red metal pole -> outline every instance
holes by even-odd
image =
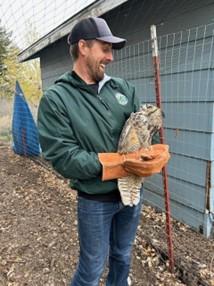
[[[169,265],[170,271],[173,272],[174,270],[174,255],[173,251],[172,232],[171,222],[170,203],[170,199],[168,185],[168,178],[167,169],[165,166],[162,171],[163,184],[164,188],[165,203],[166,221],[166,225],[167,241],[168,247]],[[160,61],[158,51],[158,49],[156,31],[156,26],[152,24],[151,28],[152,50],[152,54],[154,70],[155,83],[156,99],[156,104],[159,108],[163,107],[161,105],[161,92],[160,71]],[[164,144],[165,140],[164,135],[164,130],[162,126],[159,133],[160,135],[160,143]]]

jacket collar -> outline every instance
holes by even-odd
[[[66,73],[57,80],[56,79],[55,83],[67,83],[73,85],[74,87],[78,87],[82,89],[84,89],[91,92],[93,89],[88,85],[73,71],[72,72],[68,72]],[[111,77],[105,74],[104,73],[104,77],[98,84],[98,92],[99,94],[101,90],[106,83],[111,80]]]
[[[104,73],[104,77],[99,83],[98,92],[99,94],[102,88],[105,84],[107,82],[111,80],[111,77],[105,74]]]
[[[111,80],[111,77],[105,74],[104,73],[104,77],[100,82],[99,80],[98,87],[98,94],[99,94],[102,88],[106,83],[107,82]],[[72,71],[72,75],[74,79],[75,77],[75,80],[79,81],[77,82],[81,84],[82,87],[83,85],[88,87],[89,85],[86,84],[78,75],[75,71]]]

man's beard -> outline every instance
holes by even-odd
[[[87,63],[88,70],[91,78],[94,82],[98,82],[102,80],[104,77],[104,70],[101,70],[100,67],[100,63],[99,65],[95,64],[95,62],[90,59]]]

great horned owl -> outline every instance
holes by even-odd
[[[159,107],[149,104],[145,104],[140,107],[139,112],[132,113],[126,122],[124,126],[119,140],[118,149],[118,153],[126,153],[135,151],[142,147],[148,148],[151,144],[152,138],[155,133],[161,128],[162,124],[162,113]],[[118,186],[123,204],[131,206],[138,204],[140,199],[140,191],[144,178],[133,175],[118,179]]]

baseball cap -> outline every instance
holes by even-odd
[[[91,40],[95,39],[109,43],[111,43],[113,49],[120,49],[124,47],[126,42],[126,39],[120,38],[113,35],[105,20],[101,18],[94,17],[90,17],[82,20],[77,23],[73,28],[71,32],[68,37],[68,44],[72,45],[76,43],[80,40],[82,39],[87,40]]]

